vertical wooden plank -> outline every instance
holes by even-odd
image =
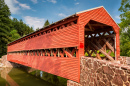
[[[120,45],[119,34],[119,30],[116,34],[116,59],[117,61],[120,56]]]
[[[59,48],[58,50],[58,57],[60,57]]]

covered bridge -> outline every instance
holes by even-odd
[[[120,55],[119,38],[119,27],[109,14],[105,9],[103,6],[95,8],[79,12],[56,22],[46,27],[42,28],[39,30],[27,35],[8,44],[8,52],[7,57],[8,61],[14,62],[20,64],[34,68],[56,75],[72,80],[78,82],[80,82],[80,57],[84,56],[85,55],[94,58],[103,59],[112,61],[117,60]]]

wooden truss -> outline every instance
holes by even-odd
[[[85,35],[85,52],[87,52],[88,56],[93,56],[99,59],[104,59],[113,61],[115,59],[109,54],[114,53],[115,53],[115,41],[114,43],[115,39],[115,34],[113,34],[114,32],[109,30],[105,30],[107,31],[101,32],[96,31],[98,32],[92,32],[88,34]],[[101,57],[101,54],[105,55],[103,56],[105,57]]]
[[[78,51],[79,50],[74,47],[70,47],[72,48],[63,48],[51,49],[47,49],[33,50],[19,51],[14,52],[10,52],[9,55],[14,54],[26,55],[33,56],[43,56],[56,57],[64,57],[71,58],[76,57],[76,54]]]

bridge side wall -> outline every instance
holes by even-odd
[[[8,45],[8,51],[7,60],[12,62],[20,64],[34,68],[40,70],[56,75],[61,77],[69,79],[74,81],[79,82],[80,76],[80,59],[78,55],[79,53],[79,48],[78,50],[79,42],[79,28],[77,22],[77,17],[73,18],[71,18],[63,21],[59,23],[49,27],[36,32],[20,39]],[[72,49],[73,47],[73,51]]]
[[[8,52],[18,51],[27,50],[42,49],[57,48],[73,47],[79,46],[78,45],[78,32],[79,34],[78,30],[79,32],[78,26],[77,24],[73,24],[73,25],[65,27],[61,29],[48,33],[46,33],[46,34],[31,38],[21,42],[19,42],[15,44],[8,46]]]
[[[87,57],[81,57],[81,66],[80,64],[81,68],[80,79],[80,83],[75,82],[70,80],[68,80],[67,85],[68,86],[116,86],[114,85],[119,86],[130,86],[130,66],[112,62],[100,60],[95,58]]]
[[[36,69],[41,70],[45,72],[46,72],[62,77],[78,82],[79,82],[79,74],[78,76],[79,72],[78,74],[79,70],[79,61],[78,59],[80,58],[67,58],[57,57],[41,56],[36,56],[20,55],[8,55],[8,56],[7,60],[12,62],[20,64],[31,67]]]

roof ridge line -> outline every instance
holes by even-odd
[[[102,7],[105,8],[102,6],[98,6],[100,7],[97,7],[85,10],[78,12],[75,13],[78,14],[89,11],[97,9]]]

